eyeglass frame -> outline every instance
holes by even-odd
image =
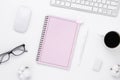
[[[1,60],[0,59],[0,64],[4,63],[10,60],[10,54],[13,54],[15,56],[19,56],[26,52],[28,52],[25,48],[25,44],[21,44],[23,45],[20,45],[7,52],[0,54]],[[14,53],[13,52],[14,50],[18,50],[16,49],[20,47],[23,47],[24,49],[25,50],[21,53],[17,55]],[[5,56],[8,55],[8,59],[2,62],[3,59],[4,57]]]

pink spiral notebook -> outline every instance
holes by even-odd
[[[76,39],[79,29],[78,23],[77,23],[74,21],[69,20],[56,17],[50,16],[46,16],[45,19],[44,25],[43,29],[40,43],[38,52],[37,59],[36,59],[38,63],[50,66],[52,66],[64,69],[69,69],[71,64],[71,60],[73,55],[74,46],[75,46]]]

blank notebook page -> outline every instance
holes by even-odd
[[[64,19],[50,16],[48,16],[48,19],[46,27],[46,31],[44,37],[43,43],[42,45],[41,52],[37,53],[40,55],[38,61],[39,63],[46,64],[51,66],[55,66],[61,68],[67,69],[69,66],[71,62],[71,60],[73,53],[73,48],[75,43],[76,35],[77,37],[78,27],[78,23],[76,23],[76,22]]]

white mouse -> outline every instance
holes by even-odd
[[[17,32],[21,33],[25,33],[27,30],[30,22],[32,11],[31,13],[31,9],[29,9],[29,8],[24,6],[20,6],[17,11],[14,25],[14,30]]]

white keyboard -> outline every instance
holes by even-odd
[[[54,6],[66,8],[77,10],[85,11],[94,13],[99,14],[110,16],[114,16],[114,17],[118,15],[120,6],[120,0],[51,0],[51,5]]]

